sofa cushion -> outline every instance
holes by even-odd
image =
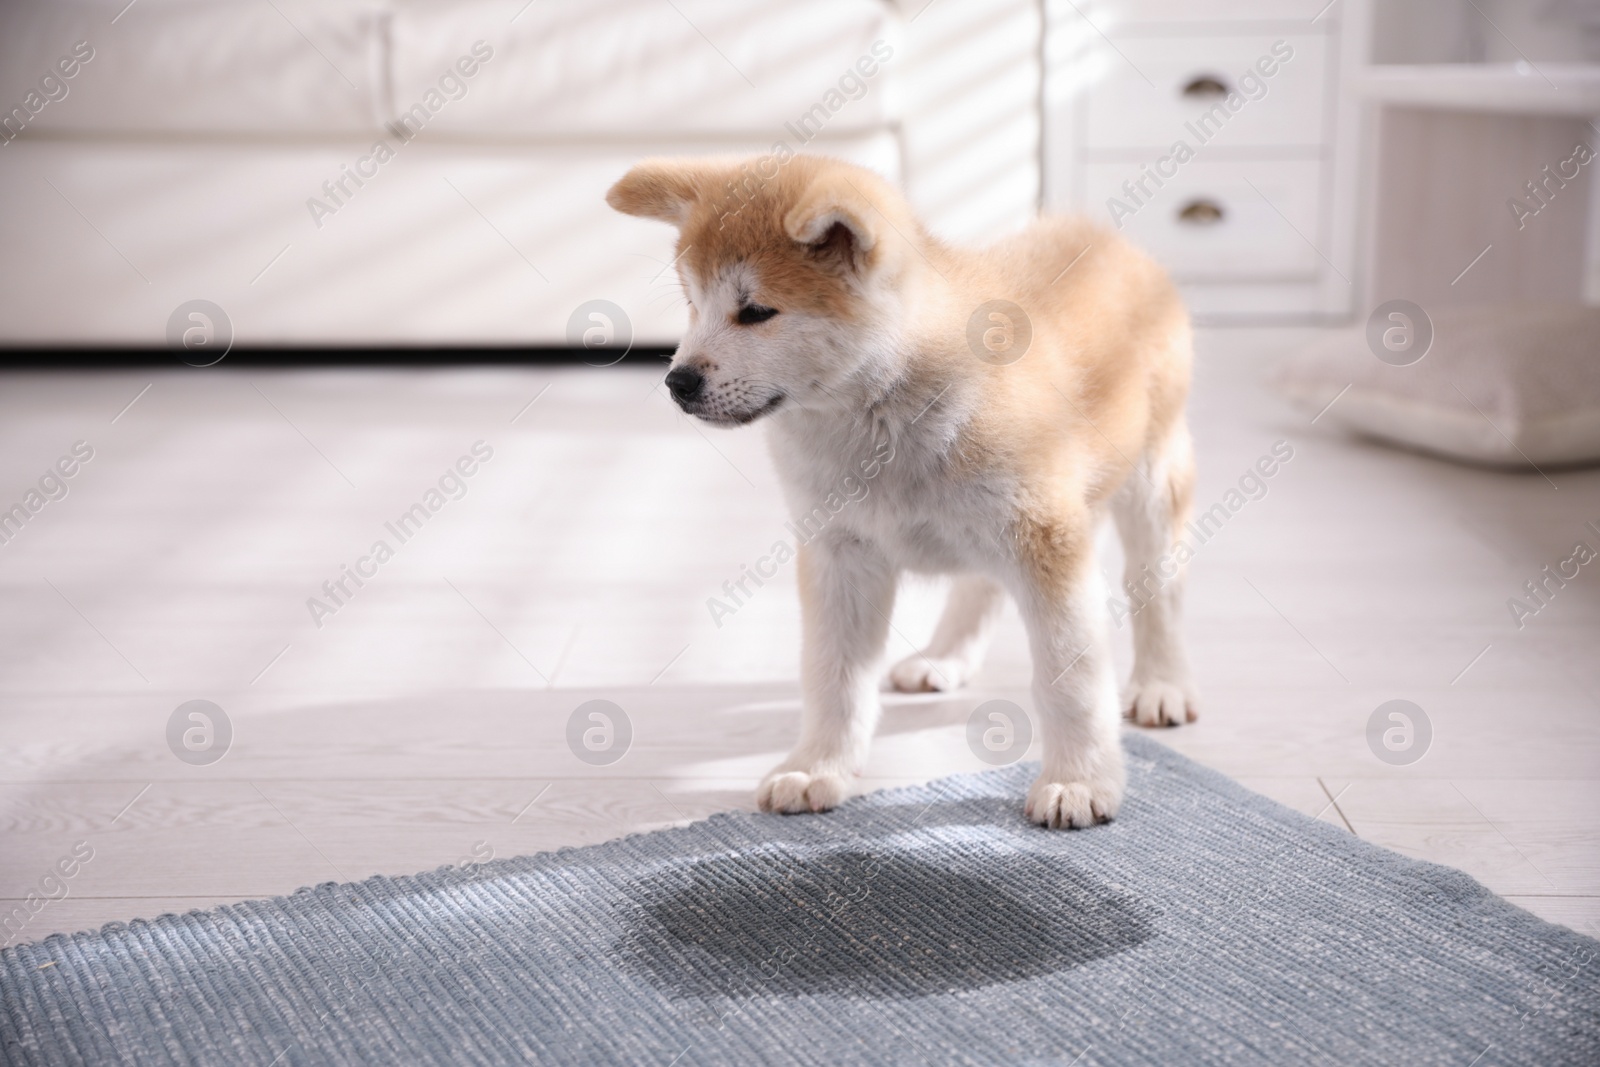
[[[244,133],[311,134],[376,130],[387,116],[384,45],[385,5],[371,0],[274,0],[270,3],[208,0],[35,0],[5,0],[0,3],[0,108],[13,117],[7,135],[100,132],[137,134]],[[58,64],[64,57],[81,58],[73,78],[63,78]],[[25,124],[14,114],[21,107]]]
[[[434,131],[473,135],[590,137],[755,134],[797,147],[821,128],[834,135],[881,129],[897,116],[893,77],[901,54],[898,12],[883,0],[591,0],[579,3],[527,0],[395,0],[393,32],[394,96],[397,117],[411,111],[431,91],[448,102],[425,117]],[[493,57],[477,65],[470,49],[480,40]],[[481,67],[470,80],[450,75],[475,66]]]
[[[239,347],[285,344],[431,345],[518,344],[567,345],[570,319],[581,304],[602,298],[625,308],[636,344],[671,344],[681,334],[686,314],[673,262],[676,231],[663,223],[621,215],[606,204],[605,193],[642,155],[760,152],[763,142],[737,139],[646,141],[593,145],[449,144],[424,137],[402,147],[329,215],[308,211],[309,198],[325,199],[323,183],[354,170],[374,139],[370,137],[299,142],[223,143],[197,138],[168,143],[108,138],[90,142],[39,140],[0,147],[0,193],[29,209],[0,212],[0,259],[7,281],[0,289],[0,343],[167,345],[166,323],[180,302],[203,298],[224,308]],[[831,139],[825,152],[866,165],[897,181],[898,143],[892,132]]]

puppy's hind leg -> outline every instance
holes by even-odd
[[[890,678],[895,689],[904,692],[949,691],[965,685],[980,668],[1004,604],[1004,589],[987,576],[965,575],[955,578],[943,613],[932,638],[926,648],[900,661],[891,669]]]
[[[1115,495],[1111,503],[1126,557],[1125,572],[1136,656],[1122,706],[1140,726],[1177,725],[1197,719],[1196,700],[1181,625],[1181,609],[1188,548],[1179,549],[1181,531],[1190,511],[1194,473],[1192,447],[1187,430],[1180,422],[1163,446],[1146,454]]]

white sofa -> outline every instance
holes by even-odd
[[[775,143],[852,158],[902,181],[935,230],[959,239],[988,239],[1028,219],[1038,203],[1038,14],[1032,0],[900,7],[884,0],[139,0],[12,0],[0,5],[0,263],[0,345],[162,345],[172,310],[192,299],[212,300],[228,314],[237,345],[564,345],[574,308],[604,298],[626,309],[636,344],[671,344],[682,325],[667,228],[610,213],[602,193],[634,160],[649,154],[769,152]]]

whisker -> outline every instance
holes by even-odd
[[[669,293],[667,294],[657,294],[649,298],[649,303],[653,308],[660,309],[669,309],[675,306],[681,306],[686,307],[687,305],[681,303],[681,297]],[[675,300],[680,302],[674,305]]]

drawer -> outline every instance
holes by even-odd
[[[1197,148],[1204,137],[1229,148],[1315,146],[1323,142],[1329,41],[1320,34],[1252,35],[1113,37],[1127,61],[1112,55],[1105,65],[1105,77],[1088,92],[1085,149],[1091,153],[1104,149],[1166,148],[1181,137]]]
[[[1122,189],[1123,183],[1140,177],[1138,165],[1114,163],[1089,164],[1085,169],[1086,209],[1091,219],[1110,224],[1108,201],[1114,196],[1136,210],[1121,219],[1121,233],[1166,266],[1180,282],[1308,281],[1317,277],[1327,266],[1308,241],[1321,242],[1321,165],[1316,161],[1282,161],[1260,162],[1207,161],[1202,158],[1190,161],[1139,207]]]

